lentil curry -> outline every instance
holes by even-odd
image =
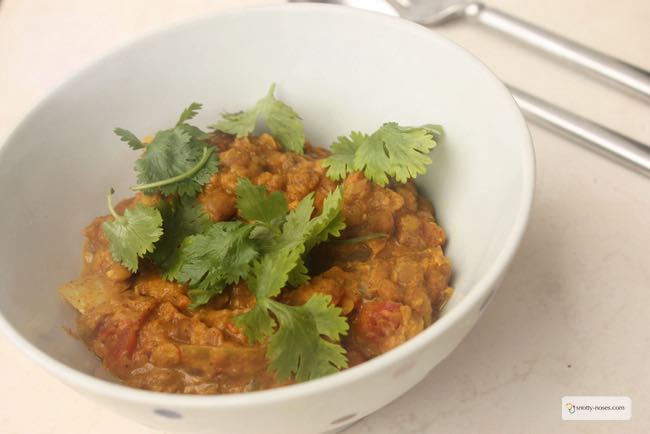
[[[303,306],[316,294],[324,294],[350,328],[337,340],[325,337],[325,341],[341,345],[349,367],[357,365],[394,348],[417,334],[436,320],[453,290],[448,286],[452,267],[443,252],[445,233],[436,222],[431,204],[419,194],[413,181],[398,182],[393,179],[383,186],[369,180],[362,171],[354,170],[337,180],[328,178],[324,162],[330,155],[329,150],[304,144],[304,154],[289,152],[270,134],[239,137],[218,131],[201,138],[219,160],[219,168],[202,187],[195,200],[212,222],[234,221],[243,217],[237,207],[237,184],[244,178],[270,192],[281,192],[290,210],[295,210],[307,196],[313,197],[314,217],[322,212],[326,198],[340,185],[342,189],[341,215],[346,227],[336,239],[320,243],[304,256],[310,279],[294,287],[286,283],[274,300],[289,306]],[[104,367],[126,385],[161,392],[200,394],[232,393],[266,389],[296,382],[295,375],[280,377],[270,367],[267,353],[268,339],[251,339],[233,319],[252,310],[257,300],[245,279],[227,285],[202,305],[193,306],[189,283],[166,279],[160,266],[146,256],[139,257],[139,269],[135,272],[116,259],[103,225],[114,220],[112,215],[95,218],[84,231],[83,265],[80,277],[60,288],[61,296],[79,312],[77,334],[102,361]],[[140,193],[115,205],[117,215],[142,206],[153,206],[170,199],[159,192],[154,194]]]

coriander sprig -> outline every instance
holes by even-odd
[[[256,305],[252,310],[235,318],[234,323],[243,329],[250,342],[261,342],[268,337],[267,354],[270,367],[282,381],[294,375],[298,382],[330,374],[347,366],[345,351],[337,342],[348,331],[348,325],[339,307],[331,305],[331,298],[323,294],[316,294],[303,306],[288,306],[274,299],[287,284],[295,285],[303,283],[309,279],[303,258],[310,248],[332,236],[338,236],[345,226],[341,218],[342,200],[342,191],[339,187],[326,197],[320,215],[313,217],[313,193],[303,198],[295,209],[287,214],[283,222],[271,219],[279,229],[279,235],[272,235],[266,240],[265,251],[252,265],[250,275],[245,279],[256,298]],[[243,179],[238,185],[238,197],[245,191],[265,189]],[[258,201],[270,209],[279,205],[278,200],[270,194]],[[257,212],[258,215],[272,216],[273,212]]]
[[[369,135],[358,132],[352,132],[349,137],[341,137],[331,145],[332,155],[322,161],[322,165],[328,168],[327,175],[334,180],[344,179],[348,174],[354,171],[362,171],[366,178],[382,186],[387,185],[390,176],[403,183],[425,172],[425,165],[432,163],[428,153],[437,146],[437,141],[443,134],[442,126],[429,124],[418,127],[411,127],[401,126],[394,122],[389,122],[383,124],[378,130]]]
[[[163,270],[163,275],[165,278],[172,265],[178,261],[179,247],[184,239],[189,236],[204,233],[208,230],[212,222],[200,203],[193,198],[182,196],[169,201],[169,200],[160,201],[157,206],[161,213],[163,220],[163,235],[155,245],[154,251],[147,256]]]
[[[193,119],[197,115],[199,110],[202,108],[202,104],[193,102],[185,109],[183,111],[179,117],[178,122],[177,120],[176,127],[184,124],[189,120]]]
[[[201,104],[192,103],[181,114],[175,126],[170,129],[158,131],[151,142],[145,145],[136,135],[129,131],[121,128],[115,128],[115,133],[133,149],[138,150],[143,149],[142,153],[135,163],[135,169],[139,184],[131,188],[135,191],[142,191],[146,194],[153,194],[159,192],[165,195],[179,195],[192,197],[197,195],[218,169],[218,162],[216,153],[207,146],[203,140],[207,136],[205,132],[194,126],[187,124],[187,121],[193,118],[201,108]]]
[[[266,96],[258,101],[251,109],[239,112],[222,114],[222,119],[211,127],[220,131],[240,137],[245,137],[252,133],[255,129],[258,119],[262,118],[273,136],[281,143],[285,150],[303,154],[305,139],[303,122],[299,115],[289,106],[274,97],[275,83],[270,86]]]
[[[112,196],[115,192],[114,188],[110,187],[108,191],[108,193],[106,197],[107,199],[107,206],[109,210],[109,211],[116,221],[117,220],[121,217],[117,214],[117,213],[113,205],[112,200]]]
[[[236,283],[249,275],[252,262],[258,257],[259,253],[254,241],[249,238],[252,226],[240,221],[233,222],[220,222],[213,224],[203,233],[186,237],[182,242],[178,259],[165,274],[170,278],[189,285],[190,289],[188,293],[192,301],[191,307],[195,308],[208,302],[213,296],[221,293],[228,285]]]
[[[268,337],[267,352],[269,366],[281,381],[294,376],[299,382],[331,374],[348,366],[345,351],[337,342],[346,334],[349,327],[340,307],[331,306],[331,297],[324,294],[315,294],[303,306],[289,306],[274,300],[288,281],[289,274],[300,254],[300,248],[285,248],[276,252],[267,254],[253,266],[253,275],[249,280],[249,285],[256,298],[256,303],[253,309],[234,318],[234,324],[243,328],[248,339],[252,342],[262,342]]]
[[[137,191],[148,190],[172,185],[191,178],[197,174],[205,165],[207,163],[213,152],[208,147],[204,147],[201,159],[197,162],[195,166],[191,168],[186,172],[180,174],[169,178],[144,184],[139,184],[131,187],[131,191]]]
[[[106,221],[101,225],[106,237],[110,243],[110,249],[113,259],[119,262],[132,272],[136,272],[138,268],[138,258],[143,257],[146,253],[154,251],[154,243],[162,236],[162,218],[159,211],[155,208],[137,204],[131,209],[126,209],[122,217],[117,213],[112,204],[112,196],[114,191],[111,187],[107,196],[107,204],[114,221]]]

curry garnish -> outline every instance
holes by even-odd
[[[132,150],[138,150],[144,148],[144,144],[135,134],[128,130],[118,127],[113,130],[115,134],[119,136],[121,141],[126,142]]]
[[[188,236],[183,240],[177,259],[166,272],[165,277],[189,285],[188,294],[192,300],[192,309],[208,302],[212,297],[221,293],[226,287],[248,277],[250,273],[252,262],[258,257],[259,252],[255,242],[249,236],[253,226],[240,221],[215,222],[204,233]]]
[[[287,380],[293,375],[297,381],[304,381],[330,374],[348,366],[344,349],[336,343],[348,331],[348,325],[345,317],[341,315],[341,308],[331,306],[331,296],[322,294],[315,294],[302,306],[292,306],[284,304],[273,299],[287,282],[289,270],[296,264],[292,263],[299,255],[296,251],[282,250],[265,256],[255,267],[252,290],[256,297],[256,304],[253,309],[235,318],[234,323],[243,328],[249,340],[253,342],[261,342],[268,337],[267,356],[270,368],[274,370],[280,381]]]
[[[195,196],[210,179],[218,168],[217,156],[213,151],[202,139],[206,136],[205,132],[185,122],[195,116],[201,105],[197,103],[193,103],[182,112],[176,125],[172,128],[157,132],[151,142],[145,145],[130,131],[118,127],[113,131],[134,150],[145,149],[135,163],[135,169],[138,180],[138,186],[133,187],[134,190],[142,190],[148,194],[161,193],[165,195],[177,195]]]
[[[164,274],[169,280],[169,273],[172,266],[177,262],[180,251],[179,247],[184,239],[192,235],[203,233],[207,230],[212,223],[208,216],[200,205],[194,198],[183,196],[167,201],[160,201],[157,206],[162,216],[163,222],[163,236],[156,242],[153,252],[146,256],[166,272]]]
[[[339,137],[337,141],[332,144],[332,155],[324,160],[323,166],[328,167],[328,176],[334,180],[339,180],[344,178],[353,171],[362,171],[367,178],[382,186],[386,185],[391,177],[402,183],[425,172],[425,165],[430,164],[431,160],[428,154],[437,144],[436,140],[442,136],[443,132],[442,127],[435,125],[425,125],[418,127],[411,127],[401,126],[394,122],[383,123],[379,129],[370,135],[357,132],[352,132],[349,137]]]
[[[189,120],[193,119],[198,113],[198,111],[202,109],[202,104],[200,103],[192,102],[188,107],[184,109],[179,118],[176,124],[178,126],[185,124]]]
[[[277,207],[275,211],[267,213],[263,211],[259,214],[271,216],[271,229],[266,233],[263,256],[254,262],[251,274],[246,280],[256,299],[255,308],[235,318],[234,323],[243,328],[250,341],[259,342],[268,337],[267,355],[270,365],[280,380],[288,379],[293,374],[298,382],[325,375],[347,366],[347,361],[343,347],[322,338],[327,337],[335,342],[348,330],[346,318],[341,316],[341,309],[330,304],[331,298],[322,294],[312,296],[308,302],[301,306],[290,306],[273,300],[288,283],[299,284],[309,279],[303,260],[306,251],[330,236],[338,236],[345,226],[340,217],[342,202],[342,190],[338,188],[325,199],[322,213],[313,219],[313,195],[306,196],[293,211],[287,213],[286,201],[283,215],[279,215],[279,200],[271,195],[261,202],[269,207]],[[246,179],[238,183],[238,197],[244,190],[264,188],[253,186]]]
[[[159,240],[163,232],[162,227],[162,218],[158,209],[138,204],[134,208],[125,210],[123,215],[118,215],[113,206],[111,198],[114,191],[111,187],[107,196],[108,208],[114,219],[103,223],[102,228],[106,237],[110,242],[110,248],[113,258],[134,273],[138,268],[138,259],[143,257],[146,253],[154,251],[154,243]]]
[[[266,96],[258,101],[250,110],[223,114],[223,119],[216,123],[212,128],[240,137],[248,136],[255,130],[258,119],[262,118],[272,135],[281,143],[285,150],[301,154],[303,153],[305,139],[303,122],[300,117],[290,106],[275,98],[275,84],[271,84]]]

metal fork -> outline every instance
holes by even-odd
[[[464,18],[473,23],[479,24],[508,36],[562,60],[573,66],[579,67],[608,82],[617,86],[633,95],[640,97],[646,101],[650,101],[650,72],[594,50],[556,34],[547,31],[539,27],[479,2],[467,0],[386,0],[401,17],[428,26],[435,26],[451,20]]]
[[[426,26],[442,24],[454,19],[465,17],[508,35],[583,68],[645,98],[650,99],[650,73],[556,35],[497,10],[489,8],[481,3],[464,0],[430,0],[425,2],[412,0],[310,0],[314,2],[336,4],[381,12],[411,20]],[[650,177],[650,146],[577,115],[511,86],[507,86],[523,113],[528,119],[558,132],[611,159],[644,175]],[[305,0],[289,0],[298,3]]]

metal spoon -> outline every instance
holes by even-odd
[[[509,90],[523,113],[528,119],[560,133],[613,160],[650,178],[650,146],[619,133],[508,85]],[[471,16],[485,24],[500,23],[499,27],[514,29],[520,28],[533,29],[528,35],[542,35],[537,38],[529,37],[526,41],[535,41],[548,48],[566,42],[586,59],[594,52],[596,56],[615,62],[619,62],[570,42],[563,38],[549,33],[477,3],[460,0],[430,0],[426,2],[410,0],[389,0],[385,1],[369,0],[310,0],[314,2],[335,4],[354,7],[406,18],[422,24],[439,24],[461,16]],[[552,44],[547,45],[541,44],[548,35],[552,36]],[[644,85],[650,97],[650,79]],[[636,68],[620,62],[626,68]],[[638,84],[643,88],[644,83],[641,79]],[[289,0],[295,2],[301,2],[306,0]],[[650,76],[647,72],[642,71],[645,75]]]
[[[435,0],[431,1],[413,0],[387,0],[402,17],[427,26],[434,26],[458,18],[466,18],[471,22],[481,24],[562,60],[570,64],[581,68],[645,100],[650,102],[650,72],[584,46],[498,10],[491,8],[479,2],[464,0]]]

